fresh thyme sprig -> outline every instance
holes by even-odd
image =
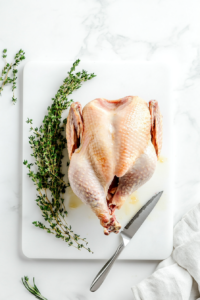
[[[48,114],[44,117],[43,124],[38,128],[31,127],[32,134],[29,138],[29,142],[33,152],[32,156],[34,157],[37,168],[37,171],[33,171],[33,163],[28,163],[28,161],[24,160],[24,164],[28,169],[28,175],[34,183],[38,192],[36,201],[42,212],[42,215],[45,221],[49,222],[49,227],[38,221],[32,222],[35,226],[47,231],[47,233],[54,234],[56,238],[59,238],[68,243],[69,246],[73,246],[79,249],[84,248],[90,252],[92,251],[87,246],[86,239],[81,237],[73,232],[71,226],[68,225],[66,219],[68,213],[66,210],[63,196],[69,184],[63,180],[64,175],[61,171],[63,155],[63,151],[66,146],[66,139],[63,135],[64,129],[64,124],[66,124],[66,118],[61,125],[61,118],[62,112],[70,106],[73,100],[68,100],[67,96],[71,94],[74,91],[80,88],[82,83],[91,79],[96,76],[93,74],[88,74],[84,69],[82,72],[74,73],[76,67],[79,64],[80,60],[76,60],[63,82],[54,98],[52,98],[53,104],[48,107]],[[28,119],[26,122],[32,125],[32,119]]]
[[[6,84],[12,84],[12,90],[13,92],[12,101],[14,105],[17,101],[17,98],[15,98],[15,93],[14,93],[17,86],[16,87],[16,83],[17,75],[16,77],[17,71],[18,73],[17,67],[21,61],[25,59],[25,52],[21,49],[16,53],[14,63],[9,64],[6,60],[7,54],[7,49],[5,49],[3,50],[3,54],[2,56],[5,62],[5,65],[3,69],[1,74],[0,81],[2,82],[0,88],[0,96],[3,89]],[[12,78],[8,76],[11,70],[12,70],[13,75]]]
[[[25,278],[21,278],[23,284],[28,291],[38,299],[41,300],[46,300],[48,299],[41,295],[41,294],[39,290],[35,284],[35,280],[33,277],[33,286],[31,286],[29,282],[29,278],[26,276],[23,277]]]

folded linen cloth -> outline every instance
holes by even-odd
[[[199,296],[200,288],[200,204],[199,204],[188,212],[177,224],[174,229],[174,238],[173,242],[174,248],[172,255],[167,259],[161,262],[154,273],[148,278],[144,280],[137,285],[132,287],[133,295],[133,300],[196,300],[200,300]],[[198,291],[194,289],[198,284]]]

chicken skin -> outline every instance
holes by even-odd
[[[112,232],[118,233],[121,227],[114,213],[116,209],[120,209],[126,198],[151,178],[155,170],[157,159],[160,153],[162,145],[162,117],[156,100],[149,101],[149,106],[144,100],[137,96],[128,96],[117,100],[109,100],[102,98],[98,98],[90,102],[82,109],[80,103],[76,102],[71,105],[67,121],[66,133],[68,150],[70,161],[69,171],[68,176],[71,187],[74,192],[84,203],[88,204],[99,219],[106,235]]]

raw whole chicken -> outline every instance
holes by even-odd
[[[162,117],[156,100],[149,101],[149,106],[144,100],[137,96],[128,96],[117,100],[109,100],[102,98],[98,98],[90,102],[82,110],[80,102],[76,102],[72,104],[68,115],[66,131],[68,150],[70,161],[68,176],[71,187],[74,192],[84,203],[88,204],[99,219],[106,235],[112,232],[118,233],[121,227],[116,218],[114,211],[122,206],[127,196],[130,195],[142,185],[150,179],[154,172],[156,166],[157,158],[160,153],[162,145]]]

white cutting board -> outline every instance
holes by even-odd
[[[133,195],[116,214],[123,227],[140,208],[156,193],[163,189],[164,193],[155,208],[119,258],[124,259],[160,260],[169,256],[172,250],[172,231],[173,227],[172,204],[173,200],[171,186],[172,177],[171,160],[171,149],[170,145],[172,138],[170,111],[170,77],[167,67],[158,63],[136,62],[81,62],[77,70],[85,69],[89,72],[93,72],[98,76],[90,81],[84,83],[82,87],[71,95],[70,99],[81,102],[82,106],[99,96],[109,99],[116,99],[130,95],[137,95],[148,101],[152,99],[158,100],[163,117],[164,126],[162,156],[164,162],[158,162],[156,170],[152,178]],[[73,194],[71,190],[66,193],[65,202],[68,212],[68,223],[72,225],[74,232],[86,238],[94,255],[83,249],[81,251],[68,247],[67,243],[60,240],[40,229],[32,225],[32,221],[43,221],[40,210],[35,201],[36,197],[36,191],[32,181],[27,176],[27,169],[23,167],[23,198],[22,231],[22,248],[24,255],[30,258],[71,259],[108,259],[113,253],[120,242],[120,236],[115,234],[104,236],[103,229],[100,225],[98,220],[89,207],[83,204],[74,209],[68,206],[74,206]],[[73,62],[45,62],[33,61],[26,64],[24,69],[23,88],[23,158],[31,162],[31,150],[28,142],[29,126],[25,121],[29,118],[33,119],[33,127],[39,127],[47,111],[47,107],[52,103],[51,99],[56,93]],[[65,161],[63,172],[67,172]],[[64,112],[63,117],[66,117],[68,112]],[[66,149],[65,156],[68,154]]]

